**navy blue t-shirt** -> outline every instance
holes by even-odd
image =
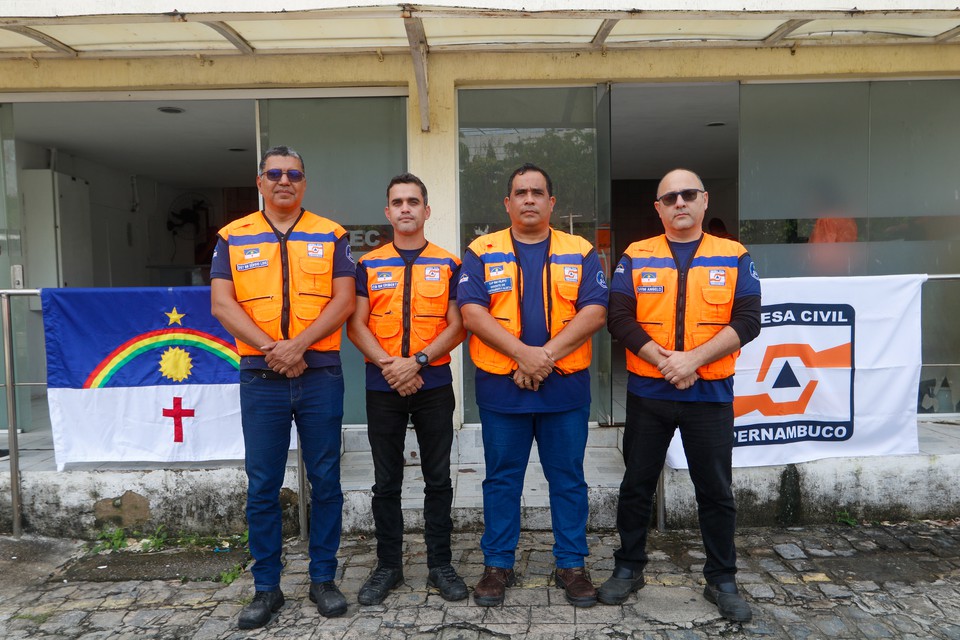
[[[349,234],[345,234],[335,242],[332,278],[347,277],[354,278],[356,273],[349,242]],[[230,263],[229,247],[228,243],[222,236],[218,236],[218,241],[211,260],[211,268],[210,275],[211,279],[220,279],[233,280],[232,267]],[[307,350],[304,354],[304,358],[309,368],[316,368],[330,366],[340,366],[340,351],[319,351]],[[263,356],[241,356],[240,369],[269,369]],[[287,233],[293,230],[293,226]]]
[[[452,383],[452,374],[449,363],[437,366],[428,366],[421,369],[420,375],[424,383],[420,390],[424,391]],[[394,391],[383,376],[381,368],[374,363],[366,362],[366,389],[375,391],[390,392]],[[367,271],[363,264],[358,262],[356,269],[357,282],[356,289],[357,295],[368,298],[367,281]],[[395,248],[407,265],[416,261],[424,248],[409,250]],[[451,275],[449,285],[449,300],[456,300],[457,292],[457,283],[459,279],[460,267],[456,266]]]
[[[643,397],[663,400],[705,402],[731,402],[733,398],[733,376],[719,380],[708,380],[698,379],[693,386],[685,390],[680,390],[664,379],[640,376],[630,372],[628,378],[628,392]],[[738,277],[734,297],[739,298],[749,296],[761,296],[760,280],[753,276],[757,273],[752,260],[748,253],[740,257],[738,264]],[[611,293],[622,293],[635,298],[631,261],[629,257],[623,256],[611,280]],[[691,242],[669,242],[677,262],[678,269],[687,269],[700,243],[699,239]]]
[[[552,412],[571,410],[590,403],[590,377],[588,369],[565,375],[551,373],[537,391],[519,388],[513,380],[513,376],[493,374],[476,369],[476,400],[479,407],[503,413]],[[521,341],[528,345],[541,346],[549,341],[545,311],[543,286],[543,271],[549,246],[549,238],[537,244],[514,243],[522,274]],[[489,309],[490,298],[484,285],[484,270],[482,260],[469,249],[464,256],[458,294],[458,305],[478,304]],[[594,250],[583,259],[582,278],[576,309],[595,304],[607,306],[607,287],[601,264]]]

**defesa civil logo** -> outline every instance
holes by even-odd
[[[848,304],[811,304],[791,303],[761,307],[761,335],[742,353],[737,365],[734,406],[735,420],[735,446],[778,444],[805,441],[846,441],[853,435],[854,331],[855,309]]]

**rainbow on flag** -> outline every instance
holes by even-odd
[[[210,313],[210,287],[167,288],[45,289],[41,291],[47,358],[48,401],[58,470],[70,463],[129,461],[167,462],[244,459],[244,452],[239,407],[238,378],[239,359],[233,339]]]

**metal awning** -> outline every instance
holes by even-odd
[[[427,57],[430,52],[521,52],[601,50],[684,47],[794,47],[824,45],[916,45],[960,42],[960,10],[945,0],[933,0],[926,3],[870,0],[849,8],[827,0],[786,3],[769,0],[663,0],[641,3],[636,0],[486,0],[435,0],[431,5],[387,4],[373,0],[177,0],[178,10],[167,9],[174,0],[1,0],[0,5],[0,58],[135,58],[151,56],[252,56],[303,53],[363,53],[412,55],[421,98],[427,98]],[[421,100],[423,125],[428,128],[426,99]]]

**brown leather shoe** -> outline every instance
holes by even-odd
[[[591,607],[597,603],[597,591],[584,567],[574,567],[565,569],[556,569],[555,574],[556,585],[564,590],[567,601],[576,607]]]
[[[474,599],[476,604],[480,606],[498,606],[503,603],[505,595],[505,588],[515,585],[515,575],[513,570],[485,565],[483,575],[474,588]]]

